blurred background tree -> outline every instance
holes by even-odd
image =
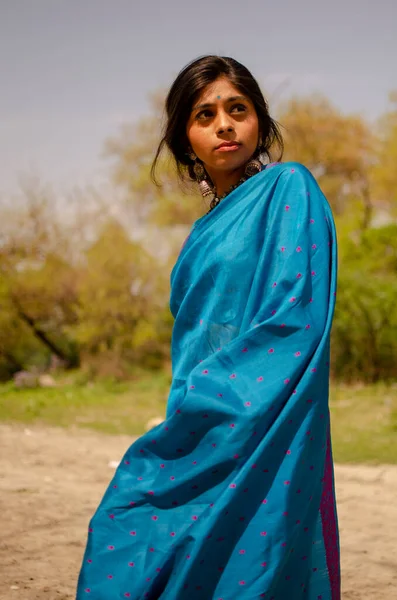
[[[123,126],[105,144],[104,152],[112,164],[112,188],[105,196],[95,190],[77,191],[62,205],[48,187],[30,182],[23,184],[21,201],[1,207],[0,267],[0,378],[5,381],[17,371],[34,368],[45,370],[56,364],[68,369],[77,367],[94,377],[106,375],[122,379],[129,378],[135,365],[158,369],[169,368],[172,319],[169,309],[169,274],[191,225],[207,210],[207,205],[196,189],[178,184],[171,159],[165,151],[159,162],[158,175],[162,187],[156,188],[149,179],[150,167],[160,138],[164,89],[151,96],[151,113],[136,124]],[[396,221],[397,193],[397,95],[390,94],[390,107],[377,124],[368,123],[361,115],[345,115],[322,96],[294,97],[278,105],[277,116],[282,125],[286,143],[285,160],[301,161],[313,172],[332,207],[338,231],[339,261],[338,299],[332,337],[332,376],[338,380],[371,382],[396,380],[397,346],[397,225]]]
[[[283,126],[286,140],[286,159],[293,159],[303,163],[313,173],[331,205],[335,215],[346,215],[350,210],[353,203],[358,200],[362,203],[361,217],[363,229],[369,226],[373,208],[369,179],[369,171],[375,159],[375,138],[368,124],[359,116],[343,114],[331,104],[327,98],[320,96],[312,96],[291,99],[280,108],[280,120]]]
[[[286,144],[285,158],[302,162],[312,171],[332,207],[337,227],[339,254],[338,298],[332,335],[332,376],[340,380],[372,382],[395,379],[397,359],[397,312],[394,301],[397,291],[397,226],[393,221],[397,184],[393,160],[397,160],[397,112],[393,103],[392,110],[382,117],[375,128],[359,116],[343,114],[323,96],[290,98],[290,100],[279,107],[279,120],[283,126]],[[391,103],[397,98],[392,95]]]
[[[160,140],[164,117],[162,113],[165,97],[165,91],[161,90],[149,97],[151,113],[136,124],[122,126],[116,136],[106,141],[105,146],[105,155],[113,160],[113,177],[115,184],[123,190],[126,207],[132,208],[133,218],[136,223],[154,224],[161,227],[168,226],[189,225],[205,211],[205,204],[201,196],[194,186],[183,186],[176,180],[174,164],[169,154],[165,149],[161,156],[158,165],[158,179],[161,184],[161,188],[156,188],[151,181],[150,176],[151,165]]]
[[[396,167],[397,163],[397,91],[390,92],[389,99],[390,109],[379,119],[377,146],[377,158],[376,163],[372,171],[372,189],[385,211],[388,211],[395,216],[397,212],[397,171]]]

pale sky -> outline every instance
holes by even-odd
[[[149,111],[148,94],[160,87],[168,87],[180,69],[189,61],[203,54],[212,53],[232,56],[247,66],[258,80],[265,94],[271,99],[276,92],[284,99],[293,93],[323,92],[345,112],[358,112],[373,121],[387,106],[387,92],[397,88],[397,0],[336,0],[325,2],[318,0],[198,0],[190,2],[177,0],[0,0],[0,198],[18,189],[18,178],[22,175],[36,175],[64,192],[76,185],[98,184],[107,178],[109,165],[101,156],[104,140],[117,132],[120,123],[134,121]]]

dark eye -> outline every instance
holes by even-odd
[[[196,115],[196,119],[200,119],[205,118],[209,116],[212,116],[212,112],[210,110],[206,109],[206,110],[201,111]]]
[[[243,112],[244,111],[246,110],[246,106],[242,104],[237,104],[233,106],[232,109],[233,111],[235,108],[239,108],[240,109],[239,112],[241,111],[241,108]]]

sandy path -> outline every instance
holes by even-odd
[[[69,600],[74,598],[76,580],[84,548],[88,520],[103,494],[113,472],[108,465],[111,460],[119,460],[131,442],[128,436],[106,436],[89,431],[34,427],[30,430],[15,426],[0,425],[0,512],[2,519],[0,546],[0,600]],[[382,600],[397,598],[397,467],[338,466],[336,473],[342,553],[343,600]]]

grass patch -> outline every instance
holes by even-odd
[[[164,418],[170,383],[170,378],[164,373],[154,373],[142,372],[136,381],[120,382],[109,380],[86,383],[78,383],[79,377],[68,376],[66,380],[59,379],[55,388],[16,389],[12,382],[0,386],[0,421],[30,424],[43,424],[66,427],[73,425],[113,434],[122,433],[133,435],[141,435],[145,430],[145,425],[149,419],[160,416]]]
[[[386,463],[397,464],[397,386],[380,383],[375,385],[331,386],[330,401],[334,455],[336,462],[345,463]]]
[[[12,382],[0,386],[0,421],[68,427],[72,425],[112,434],[122,433],[134,436],[143,435],[148,420],[154,417],[164,418],[170,383],[170,376],[161,372],[156,373],[140,371],[135,381],[119,382],[110,380],[86,383],[79,373],[57,379],[57,388],[16,389]],[[341,463],[397,463],[397,386],[382,384],[367,386],[360,385],[350,386],[333,384],[331,388],[330,401],[332,420],[332,435],[335,461]]]

